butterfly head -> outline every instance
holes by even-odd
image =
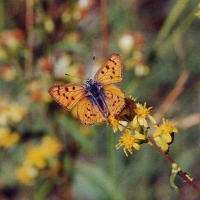
[[[95,82],[91,79],[87,79],[86,84],[89,85],[93,84]]]

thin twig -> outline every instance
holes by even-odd
[[[148,136],[148,139],[149,141],[152,145],[154,147],[168,160],[171,164],[174,164],[175,163],[172,158],[171,158],[169,154],[165,154],[155,143],[151,138],[151,137]],[[191,186],[195,189],[199,189],[186,175],[184,172],[180,171],[178,174]]]
[[[31,39],[30,41],[30,36],[32,33],[33,28],[34,14],[34,0],[26,0],[26,50],[25,67],[25,77],[29,77],[31,76],[33,72],[32,67],[33,69],[33,44]]]
[[[183,90],[186,83],[188,79],[190,74],[188,74],[190,73],[185,71],[180,77],[177,82],[174,88],[170,93],[163,103],[162,104],[154,115],[154,118],[157,119],[161,119],[169,109],[171,105],[175,100],[181,93]]]
[[[103,49],[103,53],[104,57],[107,57],[108,47],[109,38],[108,37],[108,22],[107,15],[106,10],[107,12],[106,0],[101,0],[101,18],[102,24],[101,22],[102,26],[102,39]]]

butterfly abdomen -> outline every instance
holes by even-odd
[[[98,84],[97,82],[93,81],[90,79],[87,84],[86,89],[86,95],[87,97],[90,101],[91,103],[96,105],[104,116],[107,117],[109,113],[109,111],[107,105],[105,101],[105,93],[103,87]]]

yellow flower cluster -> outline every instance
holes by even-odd
[[[6,99],[1,99],[0,106],[0,125],[2,126],[6,126],[10,124],[11,123],[19,123],[22,119],[26,113],[27,111],[27,109],[19,104],[15,102],[10,102]]]
[[[16,132],[11,131],[11,130],[9,126],[10,125],[14,123],[15,124],[20,122],[26,113],[26,108],[23,107],[19,104],[15,102],[10,102],[6,99],[2,98],[0,102],[0,146],[6,148],[12,147],[13,145],[19,141],[19,134]]]
[[[153,123],[157,123],[156,122],[152,116],[150,114],[150,109],[153,107],[147,108],[146,107],[146,103],[143,104],[145,105],[143,105],[139,103],[137,103],[136,106],[135,112],[135,116],[133,120],[133,127],[138,127],[138,125],[146,127],[148,127],[148,124],[146,118],[147,120],[147,116]]]
[[[157,127],[158,130],[153,134],[154,139],[156,143],[162,150],[162,151],[166,152],[169,148],[169,145],[168,144],[172,142],[172,138],[171,134],[174,133],[178,133],[178,130],[175,128],[173,127],[177,124],[170,124],[168,120],[165,121],[164,117],[163,120],[163,124],[159,126],[159,125],[154,126]]]
[[[146,103],[143,105],[135,102],[136,99],[130,97],[126,99],[126,105],[125,107],[120,114],[116,117],[109,116],[108,121],[108,122],[113,128],[114,134],[118,130],[122,132],[123,130],[123,136],[121,136],[119,142],[116,146],[117,150],[118,149],[123,146],[124,146],[124,152],[126,156],[128,156],[127,151],[128,150],[132,155],[132,149],[140,150],[140,144],[145,142],[147,141],[144,132],[144,128],[148,128],[147,117],[151,120],[151,121],[155,123],[155,121],[149,112],[151,108],[146,108]]]
[[[140,148],[140,145],[139,145],[142,140],[145,140],[145,136],[142,134],[137,134],[133,135],[130,128],[127,128],[126,131],[123,132],[123,136],[121,136],[119,142],[116,146],[117,150],[118,149],[122,146],[124,146],[124,152],[127,157],[128,155],[126,151],[127,149],[132,155],[132,150],[133,148],[137,150],[141,149]]]
[[[148,119],[159,129],[153,135],[155,141],[157,145],[157,146],[161,148],[163,152],[167,151],[169,147],[169,143],[173,142],[172,141],[172,137],[171,134],[174,133],[178,133],[178,129],[174,128],[175,124],[170,124],[167,119],[166,122],[163,118],[163,123],[161,126],[157,125],[155,119],[150,115],[150,111],[152,107],[147,108],[145,102],[144,105],[135,102],[136,99],[132,98],[127,98],[126,101],[126,105],[119,115],[114,117],[110,116],[108,118],[108,123],[113,127],[113,131],[115,134],[118,130],[122,132],[123,132],[123,136],[121,136],[119,142],[116,146],[117,150],[118,149],[123,146],[125,155],[128,156],[127,150],[131,155],[133,149],[138,150],[140,149],[140,145],[143,143],[148,143],[149,145],[149,141],[148,139],[149,137],[147,133],[150,128],[147,119]]]
[[[34,180],[34,178],[36,178],[38,174],[40,169],[43,169],[47,167],[54,168],[57,164],[57,160],[56,160],[59,154],[63,149],[64,148],[63,144],[56,138],[54,137],[44,136],[40,144],[28,146],[26,155],[25,157],[23,166],[18,168],[16,171],[16,175],[19,181],[25,184],[32,184]],[[51,163],[50,166],[47,164]]]
[[[5,127],[0,127],[0,146],[6,148],[8,148],[14,145],[15,143],[19,141],[19,134],[17,132],[13,132],[9,129],[11,128]]]

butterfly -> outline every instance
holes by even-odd
[[[125,105],[124,99],[125,95],[123,91],[117,86],[112,83],[118,83],[122,81],[122,76],[123,70],[121,58],[118,53],[113,53],[107,60],[99,69],[95,74],[94,79],[87,79],[86,84],[82,83],[74,83],[62,85],[56,85],[50,88],[49,92],[53,99],[61,105],[70,110],[77,104],[77,114],[80,120],[84,124],[88,124],[93,125],[95,121],[100,122],[107,121],[108,115],[115,116],[122,110]]]

